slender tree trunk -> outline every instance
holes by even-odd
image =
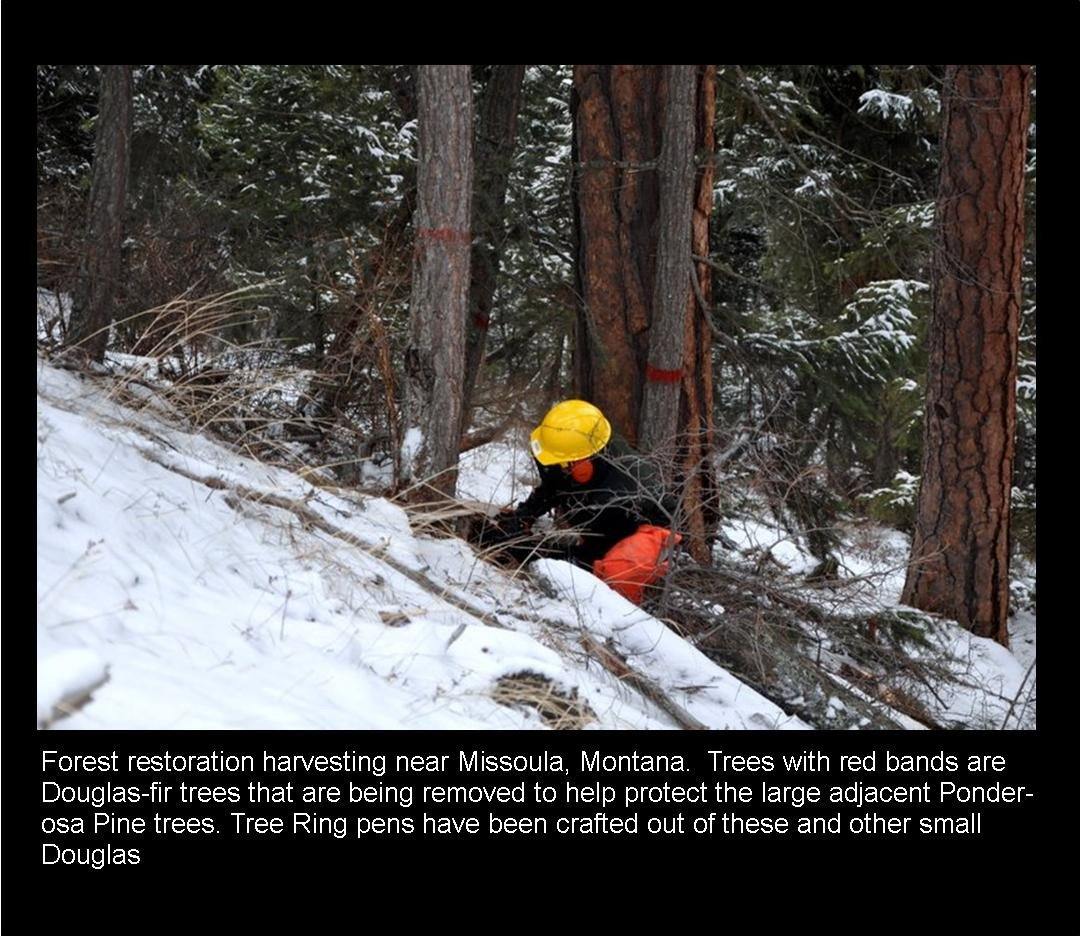
[[[655,282],[639,431],[640,448],[648,452],[674,451],[682,386],[684,357],[687,345],[686,322],[693,300],[690,277],[692,273],[691,246],[694,176],[696,65],[670,65],[665,67],[667,90],[662,147],[659,160],[659,225]]]
[[[877,431],[877,436],[873,467],[873,480],[876,487],[885,487],[892,483],[898,467],[895,434],[891,413],[884,408]]]
[[[479,122],[475,159],[476,183],[474,187],[472,224],[474,241],[472,249],[462,416],[462,435],[467,430],[476,380],[483,360],[505,234],[505,201],[516,136],[518,116],[525,65],[494,65],[479,103]]]
[[[132,65],[104,65],[102,69],[89,208],[86,245],[81,261],[69,328],[69,342],[90,360],[103,361],[120,279],[124,208],[129,170],[132,115]]]
[[[321,370],[325,365],[326,337],[326,319],[324,307],[320,299],[320,288],[317,271],[319,267],[315,260],[318,248],[314,240],[309,240],[305,247],[306,256],[311,258],[306,269],[306,276],[311,298],[312,320],[312,334],[316,359],[316,367]]]
[[[923,470],[910,565],[903,594],[904,602],[957,620],[963,626],[1006,645],[1009,584],[1009,522],[1015,431],[1015,393],[1024,230],[1023,189],[1031,69],[1026,66],[947,66],[945,78],[940,175],[937,208]]]
[[[544,405],[545,411],[554,406],[558,401],[561,375],[566,339],[565,335],[559,334],[555,358],[544,388]]]
[[[416,243],[410,312],[410,344],[406,353],[405,433],[403,467],[407,480],[417,484],[417,499],[426,499],[443,494],[454,495],[461,428],[466,313],[468,305],[470,257],[470,221],[473,174],[472,154],[473,110],[470,67],[466,65],[421,65],[418,77],[418,118],[419,152]]]
[[[713,456],[714,431],[713,412],[713,357],[711,316],[712,288],[712,271],[706,263],[698,262],[692,272],[697,284],[688,300],[690,312],[686,317],[686,347],[679,420],[684,482],[684,501],[689,551],[701,563],[711,563],[712,541],[720,519]],[[712,215],[714,175],[714,124],[716,108],[716,67],[712,65],[697,66],[696,149],[701,156],[695,179],[692,221],[692,255],[705,258],[710,254],[710,220]]]

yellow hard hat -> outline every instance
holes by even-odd
[[[545,466],[581,460],[597,453],[606,446],[611,436],[611,425],[597,407],[583,400],[566,400],[551,408],[540,424],[531,434],[531,449],[537,460]]]

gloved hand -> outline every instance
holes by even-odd
[[[497,515],[487,520],[484,524],[479,537],[479,545],[487,547],[495,546],[525,535],[529,532],[532,524],[532,518],[521,517],[513,508],[506,508]]]
[[[532,518],[525,517],[519,514],[515,511],[511,511],[507,513],[501,513],[497,519],[497,525],[503,532],[507,538],[511,538],[524,535],[530,532],[533,521]]]

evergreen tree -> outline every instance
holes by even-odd
[[[1008,645],[1009,559],[1009,524],[1016,417],[1015,401],[1024,237],[1023,196],[1030,84],[1029,66],[949,66],[946,71],[941,168],[936,217],[937,232],[923,469],[911,563],[903,594],[905,602],[955,619],[975,633]]]

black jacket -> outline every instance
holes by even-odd
[[[542,482],[515,511],[516,516],[530,521],[553,509],[563,525],[576,529],[581,535],[580,544],[571,548],[569,558],[580,565],[591,567],[593,561],[601,557],[618,541],[634,533],[641,524],[649,523],[669,528],[673,522],[673,502],[665,497],[658,479],[647,462],[620,440],[614,438],[600,455],[593,456],[593,477],[585,483],[577,482],[559,466],[546,466],[536,463]]]

